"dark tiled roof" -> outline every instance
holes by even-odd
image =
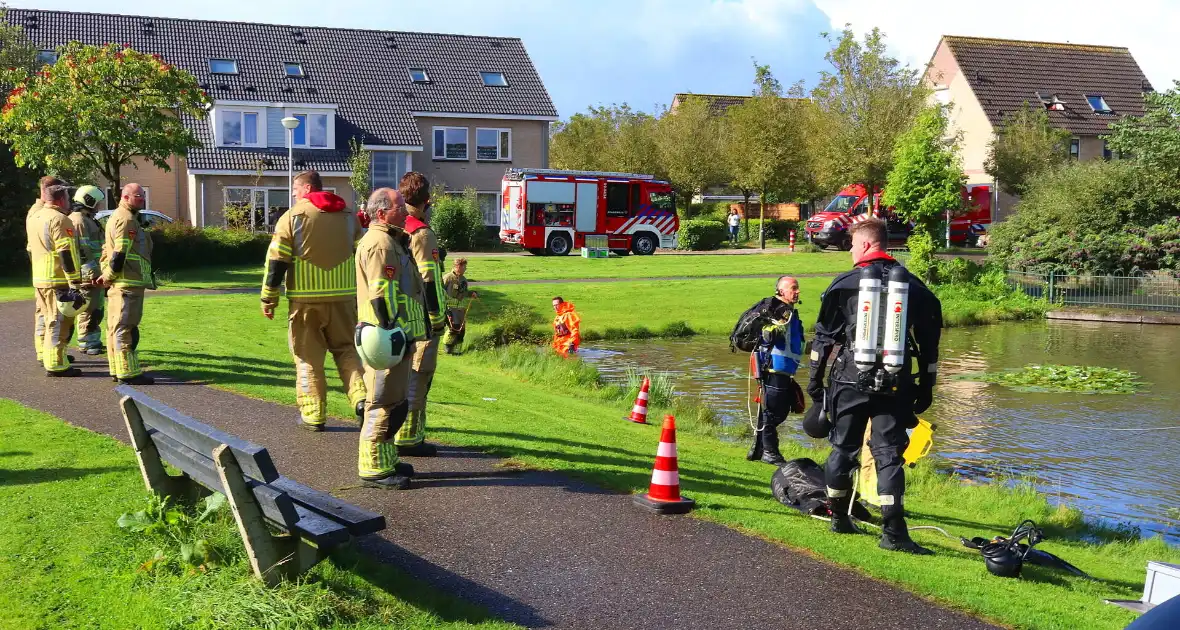
[[[674,95],[673,104],[684,102],[688,97],[695,97],[705,99],[708,103],[713,114],[718,115],[724,114],[729,108],[743,103],[753,96],[729,95],[718,95],[683,93],[678,93]],[[806,100],[796,98],[784,97],[784,100],[795,101]]]
[[[520,39],[508,38],[278,25],[39,10],[8,9],[7,20],[24,27],[29,38],[41,49],[53,49],[74,40],[87,44],[128,43],[139,51],[161,54],[165,60],[193,74],[214,100],[337,104],[337,146],[353,135],[363,135],[366,144],[421,146],[423,142],[411,112],[539,116],[556,117],[556,111]],[[212,75],[209,70],[210,58],[237,59],[237,75]],[[508,87],[484,87],[480,71],[503,71]],[[197,151],[190,158],[191,168],[223,168],[205,163],[203,158],[222,152],[218,150]],[[410,67],[427,69],[432,83],[414,84],[407,73]],[[283,62],[301,62],[306,78],[286,78]],[[206,127],[204,141],[212,144]]]
[[[949,36],[943,37],[993,126],[998,126],[1006,116],[1023,106],[1026,101],[1035,106],[1039,105],[1037,93],[1051,100],[1055,96],[1066,103],[1064,111],[1048,111],[1052,124],[1074,134],[1091,136],[1107,133],[1109,124],[1123,116],[1144,114],[1142,93],[1153,89],[1128,48]],[[1112,110],[1110,114],[1096,114],[1087,103],[1086,95],[1101,95]]]
[[[185,116],[186,126],[192,128],[204,146],[190,151],[187,157],[187,167],[192,170],[287,171],[288,153],[285,148],[261,148],[215,147],[208,119],[195,119]],[[339,148],[335,150],[294,150],[292,154],[295,171],[311,169],[323,172],[342,172],[352,170],[348,164],[349,150]],[[337,147],[341,147],[341,136],[338,130]]]

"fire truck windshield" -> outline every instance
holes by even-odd
[[[847,213],[850,208],[860,197],[855,195],[838,195],[825,207],[824,211],[826,212]]]

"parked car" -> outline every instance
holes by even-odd
[[[174,223],[172,218],[162,213],[145,209],[138,213],[139,224],[145,229],[152,229],[159,226]],[[106,221],[113,212],[113,210],[105,210],[97,213],[95,217],[98,222],[105,228]]]

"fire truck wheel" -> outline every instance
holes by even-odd
[[[553,233],[550,237],[548,242],[547,251],[550,255],[561,256],[568,255],[572,248],[572,244],[568,235],[564,233]]]
[[[655,253],[658,242],[654,236],[649,233],[637,233],[632,238],[632,245],[631,250],[637,255],[650,255]]]
[[[851,251],[852,247],[851,237],[846,237],[838,244],[838,249],[842,251]]]

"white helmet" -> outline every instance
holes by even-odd
[[[391,330],[384,329],[369,323],[361,322],[356,327],[354,338],[354,344],[363,363],[373,369],[379,370],[390,369],[399,364],[403,359],[408,345],[406,335],[400,327],[396,327]]]
[[[58,296],[57,305],[59,312],[66,317],[71,318],[86,310],[88,306],[88,301],[83,293],[75,289],[69,289],[68,291]]]
[[[74,201],[90,209],[95,209],[99,203],[105,200],[105,195],[101,189],[93,185],[83,185],[78,188],[73,197]]]

